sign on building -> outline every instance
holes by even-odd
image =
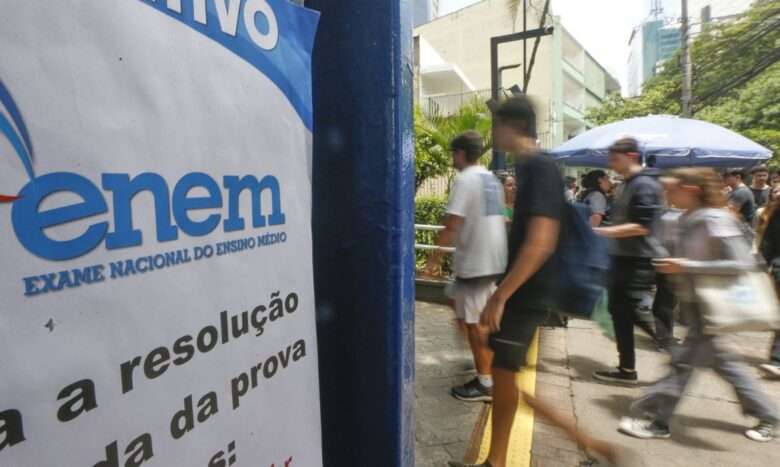
[[[310,226],[312,125],[311,56],[318,15],[286,0],[10,0],[0,16],[0,467],[236,466],[257,467],[322,466]]]

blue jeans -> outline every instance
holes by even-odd
[[[699,313],[692,304],[682,304],[690,322],[689,332],[683,344],[675,351],[671,364],[670,373],[651,387],[646,394],[632,405],[632,411],[636,414],[650,414],[657,420],[668,424],[696,367],[704,367],[711,368],[720,376],[733,386],[744,413],[764,421],[775,423],[779,421],[777,409],[774,404],[757,385],[746,366],[737,355],[733,354],[719,345],[719,337],[701,334],[703,326]]]

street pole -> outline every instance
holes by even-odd
[[[527,39],[523,38],[523,89],[526,90],[527,88],[526,79],[527,81]],[[523,32],[527,34],[527,19],[528,9],[527,0],[523,0]]]
[[[692,93],[692,67],[691,52],[689,44],[689,39],[690,33],[689,29],[688,6],[688,0],[682,0],[681,9],[681,46],[682,72],[683,76],[682,89],[681,113],[683,118],[690,118],[692,113],[691,109]]]
[[[530,30],[500,36],[492,37],[491,42],[491,104],[496,107],[500,102],[501,92],[501,71],[503,71],[499,66],[499,46],[506,43],[522,41],[529,39],[534,39],[553,34],[555,28],[551,27],[542,27],[538,29]],[[497,149],[495,142],[495,118],[493,118],[492,131],[493,139],[493,155],[490,167],[491,171],[502,171],[506,169],[506,158],[504,153]],[[503,68],[513,68],[518,65],[511,65]],[[524,81],[528,82],[528,76],[524,76]]]

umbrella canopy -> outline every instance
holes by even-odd
[[[741,135],[717,125],[699,120],[687,119],[666,115],[660,115],[629,119],[597,127],[577,136],[550,152],[556,160],[569,166],[606,167],[609,146],[621,137],[631,136],[638,140],[645,162],[653,155],[656,160],[655,167],[666,168],[690,166],[724,167],[750,167],[769,159],[773,155],[770,150]]]

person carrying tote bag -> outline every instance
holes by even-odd
[[[733,386],[745,414],[757,418],[760,423],[744,433],[749,439],[760,442],[772,441],[779,420],[776,406],[761,390],[740,358],[721,343],[726,329],[758,328],[756,324],[746,325],[744,315],[747,308],[738,302],[770,300],[762,288],[766,288],[766,274],[759,271],[755,260],[734,216],[724,209],[721,179],[714,170],[702,168],[687,168],[673,171],[664,181],[670,203],[685,211],[680,219],[679,257],[654,261],[658,272],[670,275],[676,285],[682,313],[690,328],[685,340],[673,353],[669,374],[650,388],[647,393],[632,405],[632,417],[623,418],[619,428],[622,433],[644,439],[671,438],[669,423],[696,367],[710,368]],[[714,303],[730,295],[738,301],[728,310],[728,303]],[[763,328],[771,327],[771,313],[764,311]],[[719,296],[712,290],[720,285]]]

